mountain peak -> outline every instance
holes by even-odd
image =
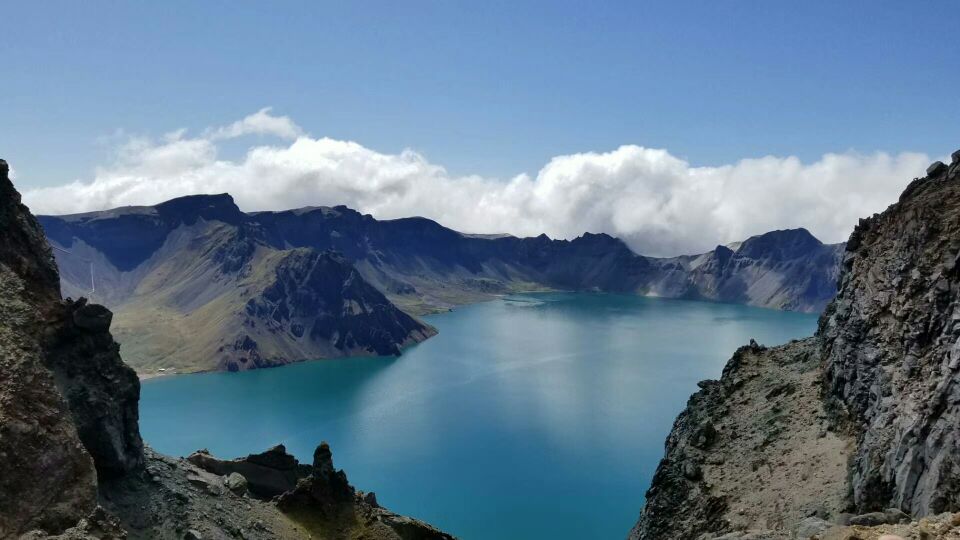
[[[179,197],[162,203],[155,206],[157,213],[164,218],[177,220],[187,224],[193,224],[199,217],[208,220],[216,220],[235,224],[244,220],[246,216],[235,203],[231,195],[224,193],[209,195],[204,194]]]
[[[785,260],[794,259],[806,255],[823,245],[821,241],[816,238],[806,228],[797,228],[771,231],[763,234],[750,237],[741,244],[737,250],[738,255],[755,259],[766,258],[773,258],[779,260]]]
[[[764,233],[752,238],[763,237],[775,239],[783,241],[792,239],[807,242],[813,242],[820,243],[820,241],[805,228],[801,227],[800,228],[784,229],[775,230]]]
[[[585,232],[580,236],[571,241],[571,245],[578,246],[588,246],[592,249],[611,250],[620,251],[625,250],[630,253],[634,253],[622,240],[606,233],[595,233]]]

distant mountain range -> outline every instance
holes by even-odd
[[[39,217],[59,263],[63,296],[88,297],[115,310],[114,332],[123,346],[125,360],[142,374],[159,371],[242,370],[314,358],[364,354],[397,354],[402,346],[428,338],[436,331],[415,317],[508,293],[541,290],[598,291],[729,302],[817,313],[834,297],[843,244],[824,245],[804,229],[774,231],[699,255],[657,258],[635,254],[620,240],[605,234],[586,234],[573,240],[463,234],[421,217],[381,221],[343,206],[306,208],[277,212],[242,213],[228,194],[181,197],[152,207],[128,207],[76,215]]]

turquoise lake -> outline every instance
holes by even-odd
[[[734,350],[752,338],[768,346],[813,334],[817,316],[734,305],[588,293],[527,294],[474,305],[424,318],[441,332],[436,337],[409,349],[399,358],[358,358],[318,361],[243,373],[213,373],[144,381],[140,409],[143,438],[160,452],[181,456],[203,447],[224,458],[259,452],[280,442],[307,463],[320,440],[331,443],[335,463],[358,489],[376,492],[380,503],[397,512],[423,519],[464,539],[624,539],[639,514],[645,491],[662,454],[665,436],[699,380],[717,377]]]

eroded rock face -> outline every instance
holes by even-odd
[[[931,174],[910,184],[897,203],[881,214],[862,220],[848,241],[838,297],[821,318],[819,332],[829,394],[838,415],[858,435],[858,447],[852,471],[853,500],[860,510],[881,510],[892,505],[918,516],[960,508],[960,345],[960,267],[960,164],[956,161],[950,166],[931,167]]]
[[[52,332],[46,342],[46,364],[52,372],[62,395],[67,399],[80,438],[91,455],[101,476],[117,475],[131,471],[142,465],[143,445],[139,432],[138,404],[140,393],[139,380],[134,371],[124,364],[119,354],[119,348],[109,331],[111,316],[110,311],[101,306],[88,304],[82,299],[75,302],[69,300],[60,304],[50,320]]]
[[[243,326],[258,322],[299,341],[329,343],[339,351],[363,351],[379,355],[400,355],[400,347],[432,336],[436,331],[396,308],[382,293],[365,281],[358,271],[344,257],[332,252],[319,253],[308,249],[299,249],[291,252],[277,265],[273,282],[261,295],[248,301],[245,312],[253,319]],[[243,344],[247,349],[252,346],[244,339]]]
[[[111,314],[104,307],[87,305],[85,300],[61,302],[57,271],[39,224],[28,212],[9,180],[7,163],[0,162],[0,297],[0,411],[0,537],[33,528],[55,533],[65,529],[92,512],[96,504],[97,477],[123,473],[137,468],[142,462],[142,445],[138,428],[137,404],[140,385],[134,373],[121,362],[117,346],[109,332]]]
[[[96,504],[96,474],[92,458],[81,442],[71,417],[68,404],[59,391],[52,373],[46,368],[42,331],[51,310],[56,310],[59,299],[56,268],[39,226],[23,205],[8,178],[8,165],[0,159],[0,310],[0,538],[13,537],[35,528],[58,532],[70,527],[93,510]]]
[[[55,243],[65,297],[90,295],[117,311],[112,332],[124,343],[124,360],[142,374],[171,373],[217,370],[237,371],[276,366],[311,359],[373,354],[396,355],[403,347],[434,335],[436,330],[400,310],[362,276],[352,263],[334,252],[270,242],[262,226],[251,216],[241,213],[229,196],[188,196],[153,207],[129,208],[46,220],[50,239]],[[97,324],[85,319],[77,324]]]

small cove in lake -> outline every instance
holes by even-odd
[[[441,333],[393,358],[366,357],[318,361],[240,373],[214,373],[159,378],[143,382],[140,410],[142,435],[149,445],[166,454],[185,455],[204,447],[223,459],[258,452],[279,443],[307,463],[320,440],[330,442],[335,463],[358,489],[376,492],[380,503],[396,512],[423,519],[463,539],[624,539],[638,516],[644,494],[662,453],[665,436],[699,380],[717,377],[735,349],[753,339],[770,346],[813,334],[817,316],[737,305],[591,293],[539,293],[513,296],[424,318]]]

